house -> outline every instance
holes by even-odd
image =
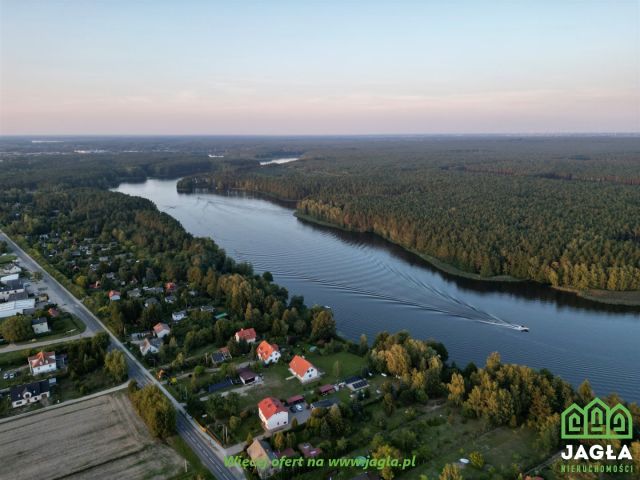
[[[263,340],[258,346],[256,350],[257,357],[265,364],[276,363],[278,362],[281,356],[278,345],[268,343],[267,341]]]
[[[108,294],[110,302],[111,301],[116,301],[120,300],[121,296],[120,292],[115,290],[111,290]]]
[[[135,288],[133,289],[128,291],[127,294],[128,297],[133,299],[134,298],[140,298],[141,296],[141,292],[139,288]]]
[[[248,329],[241,329],[235,333],[235,339],[237,343],[243,340],[248,343],[255,343],[257,336],[254,328],[250,328]]]
[[[168,325],[164,323],[160,322],[153,327],[153,329],[155,334],[157,338],[161,339],[170,334],[171,331]]]
[[[47,380],[43,380],[37,382],[11,387],[10,394],[13,409],[30,403],[38,403],[41,399],[50,397],[50,382]]]
[[[177,285],[173,282],[167,282],[165,285],[165,291],[168,293],[172,293],[176,291],[177,289]]]
[[[277,473],[281,470],[277,462],[273,461],[278,459],[267,442],[263,440],[256,440],[247,448],[247,454],[255,466],[259,476],[262,480],[270,477]]]
[[[297,379],[303,383],[315,380],[320,376],[318,371],[311,363],[301,356],[295,355],[289,364],[289,370]]]
[[[9,301],[4,303],[0,303],[0,318],[3,318],[20,314],[25,314],[25,312],[31,310],[35,308],[35,298],[29,298],[29,299]]]
[[[154,305],[158,305],[159,301],[155,298],[148,298],[145,302],[145,308],[148,308]]]
[[[228,347],[222,347],[217,351],[220,352],[225,358],[225,360],[230,360],[232,357]]]
[[[215,308],[213,306],[209,305],[204,305],[200,307],[200,311],[209,313],[213,313],[215,310]]]
[[[175,304],[177,300],[177,298],[173,295],[169,295],[165,297],[164,301],[169,304]]]
[[[175,323],[176,322],[180,321],[187,317],[187,313],[185,310],[181,310],[183,311],[180,311],[172,313],[172,319]]]
[[[322,450],[321,449],[317,447],[313,447],[310,443],[302,443],[298,445],[298,448],[301,452],[305,458],[314,458],[322,454]]]
[[[24,285],[20,279],[16,279],[14,280],[10,280],[6,282],[2,282],[5,284],[0,288],[0,300],[7,301],[10,295],[23,292],[25,291]]]
[[[210,354],[210,358],[213,363],[218,364],[223,363],[227,360],[224,354],[218,351],[219,352],[213,352]]]
[[[318,388],[318,393],[323,396],[330,394],[335,392],[335,386],[331,384],[327,384]]]
[[[242,368],[237,370],[238,376],[239,376],[242,383],[246,385],[255,382],[256,377],[257,375],[251,370],[247,368]]]
[[[96,290],[101,288],[101,282],[99,281],[97,281],[89,285],[89,288],[93,290]]]
[[[143,356],[145,356],[149,353],[155,354],[159,352],[161,344],[160,340],[153,338],[151,339],[145,339],[140,346],[140,351]]]
[[[56,371],[57,369],[56,357],[55,352],[46,352],[42,351],[37,354],[33,356],[28,357],[28,364],[32,375],[44,374],[49,372]]]
[[[35,334],[40,334],[47,333],[50,331],[47,318],[45,317],[39,317],[39,318],[31,320],[31,326]]]
[[[51,307],[48,309],[48,313],[51,318],[55,318],[59,316],[59,312],[55,307]]]
[[[289,417],[288,411],[278,399],[271,397],[266,397],[258,403],[259,416],[261,420],[264,429],[270,431],[285,427],[288,423]]]
[[[19,273],[14,273],[12,274],[11,274],[0,277],[0,283],[6,284],[11,281],[15,281],[19,280]]]

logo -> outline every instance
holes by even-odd
[[[628,409],[621,404],[611,408],[599,398],[596,398],[583,408],[574,403],[561,413],[561,436],[562,440],[583,439],[631,439],[633,435],[633,426],[631,414]]]

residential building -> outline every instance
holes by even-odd
[[[172,293],[176,291],[177,289],[177,285],[173,282],[169,282],[165,284],[165,291],[168,293]]]
[[[187,317],[187,313],[185,310],[181,310],[183,311],[180,311],[172,313],[172,319],[175,323],[176,322],[180,321]]]
[[[25,291],[24,285],[20,279],[16,279],[14,280],[10,280],[6,282],[3,282],[3,284],[0,288],[0,300],[7,301],[12,294],[20,293]]]
[[[46,352],[42,351],[37,354],[33,356],[28,357],[28,364],[32,375],[35,375],[47,373],[58,370],[57,369],[56,357],[55,352]]]
[[[110,301],[116,301],[120,300],[121,296],[120,292],[115,290],[111,290],[110,292],[109,290],[108,296]]]
[[[55,318],[59,316],[59,312],[55,307],[51,307],[48,309],[48,313],[51,318]]]
[[[266,397],[258,403],[259,416],[261,420],[264,429],[270,431],[283,428],[288,425],[289,415],[288,411],[278,399],[271,397]]]
[[[39,402],[41,399],[50,397],[50,382],[47,380],[43,380],[37,382],[11,387],[10,394],[13,409],[30,403],[34,403]]]
[[[242,368],[237,370],[238,375],[242,383],[246,385],[249,384],[254,383],[257,376],[253,371],[247,368]]]
[[[149,353],[155,354],[158,353],[162,342],[158,339],[154,338],[148,339],[147,337],[142,343],[139,348],[142,355],[145,356]]]
[[[235,333],[235,339],[237,343],[243,340],[248,343],[255,343],[257,337],[256,332],[254,328],[250,328],[248,329],[241,329]]]
[[[28,299],[9,301],[4,303],[0,303],[0,318],[3,318],[20,314],[24,314],[26,312],[35,308],[35,298],[28,298]]]
[[[258,346],[256,350],[257,357],[265,364],[276,363],[278,362],[281,356],[278,345],[268,343],[267,341],[263,340]]]
[[[144,304],[147,309],[153,305],[158,305],[159,303],[157,299],[152,297],[153,298],[150,298],[146,299],[145,304]]]
[[[270,477],[277,473],[282,469],[274,462],[277,458],[267,442],[263,440],[254,440],[252,444],[247,449],[247,454],[256,466],[260,479],[265,479]]]
[[[159,322],[153,328],[155,334],[157,338],[161,339],[165,337],[170,334],[171,331],[169,326],[165,323]]]
[[[307,360],[301,356],[295,355],[289,364],[289,370],[297,379],[303,383],[315,380],[320,377],[318,370]]]
[[[35,334],[42,334],[47,333],[50,331],[47,318],[45,317],[39,317],[39,318],[31,320],[31,326]]]

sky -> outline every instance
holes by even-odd
[[[0,0],[0,135],[61,134],[254,134],[267,135],[496,133],[640,132],[640,0],[434,1],[205,1],[62,1]]]

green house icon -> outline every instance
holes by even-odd
[[[574,403],[561,413],[561,438],[566,440],[571,439],[632,439],[632,418],[628,409],[624,405],[619,404],[611,408],[599,398],[595,398],[583,408]]]

